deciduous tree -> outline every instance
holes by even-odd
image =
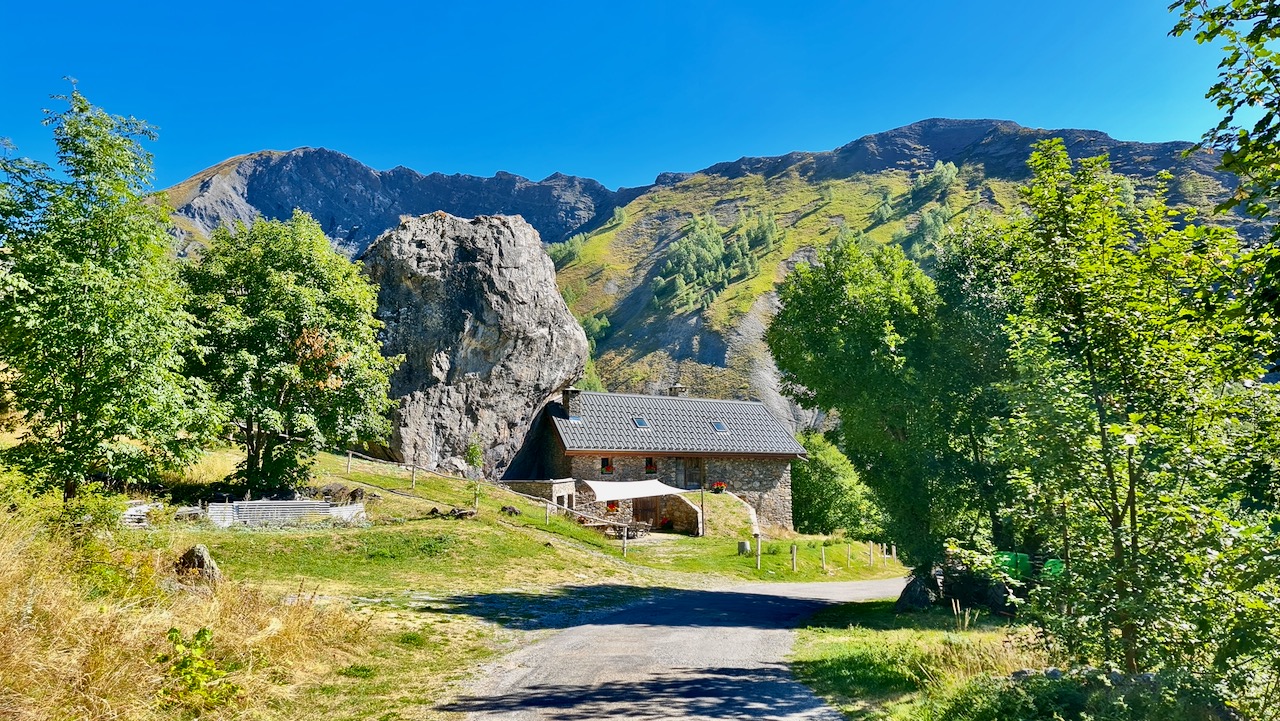
[[[183,270],[191,291],[190,309],[206,327],[205,351],[195,368],[227,409],[247,454],[239,473],[252,487],[291,485],[305,480],[313,454],[324,448],[384,438],[390,429],[386,413],[395,404],[387,398],[389,375],[400,359],[383,359],[377,342],[376,289],[362,276],[357,265],[334,251],[317,223],[299,210],[289,221],[259,220],[250,226],[217,229],[199,260]]]
[[[1226,647],[1212,647],[1209,638],[1232,636],[1237,619],[1213,615],[1208,606],[1244,591],[1209,580],[1222,571],[1217,562],[1244,526],[1233,526],[1232,515],[1248,525],[1229,484],[1254,435],[1251,397],[1270,392],[1251,381],[1261,375],[1255,347],[1241,341],[1241,315],[1219,308],[1213,288],[1232,283],[1238,248],[1229,232],[1211,227],[1179,226],[1159,195],[1131,205],[1121,180],[1109,172],[1105,157],[1072,163],[1061,140],[1039,144],[1030,162],[1034,177],[1023,194],[1031,212],[1011,229],[1015,266],[1013,282],[1026,300],[1010,321],[1011,355],[1019,375],[1010,387],[1011,417],[1004,435],[1023,514],[1045,531],[1046,543],[1066,564],[1065,572],[1048,580],[1037,592],[1039,616],[1069,653],[1082,661],[1115,663],[1131,672],[1163,667],[1210,668],[1222,674],[1241,658]]]
[[[183,463],[194,451],[211,418],[199,385],[184,378],[184,357],[194,351],[198,330],[184,308],[163,203],[147,194],[152,159],[140,144],[155,135],[143,121],[107,114],[75,90],[63,99],[69,108],[46,116],[57,146],[58,168],[5,154],[0,160],[0,360],[6,368],[5,384],[21,414],[22,442],[7,455],[34,477],[62,486],[65,498],[74,497],[87,478],[130,480]]]
[[[843,529],[849,537],[867,540],[879,538],[882,533],[879,509],[875,504],[867,487],[862,483],[854,466],[836,446],[819,433],[805,433],[799,439],[808,453],[808,459],[794,461],[792,465],[792,498],[793,520],[796,529],[802,533],[830,534],[837,529]]]

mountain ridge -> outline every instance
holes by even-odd
[[[862,137],[832,150],[743,158],[711,165],[699,171],[659,173],[652,185],[612,190],[592,179],[558,173],[536,182],[508,172],[488,177],[420,173],[402,166],[379,172],[331,149],[270,151],[231,158],[169,189],[177,225],[195,239],[223,222],[286,217],[298,207],[317,218],[337,247],[355,258],[381,232],[399,224],[400,217],[442,211],[462,217],[499,214],[520,215],[549,243],[580,235],[572,252],[559,257],[556,280],[574,314],[590,327],[599,374],[609,390],[647,393],[680,381],[697,393],[714,397],[759,399],[796,426],[811,424],[819,417],[792,404],[779,390],[777,370],[763,342],[763,333],[776,307],[775,287],[798,262],[810,262],[840,234],[853,234],[871,243],[897,243],[924,263],[944,226],[972,212],[1013,213],[1022,204],[1016,187],[1029,176],[1026,164],[1035,141],[1061,136],[1074,159],[1108,153],[1115,171],[1128,176],[1139,194],[1166,185],[1171,204],[1238,230],[1247,240],[1264,237],[1265,228],[1240,215],[1210,216],[1214,206],[1229,194],[1235,179],[1217,168],[1216,154],[1189,151],[1192,142],[1143,143],[1117,140],[1098,130],[1028,128],[1007,120],[933,118]],[[710,232],[722,244],[704,268],[675,284],[670,262],[699,232]],[[767,217],[777,231],[766,244],[754,245],[746,237]]]
[[[1062,136],[1073,155],[1109,153],[1118,171],[1143,176],[1184,167],[1227,184],[1231,178],[1216,168],[1216,155],[1206,151],[1178,160],[1193,144],[1182,140],[1150,143],[1118,140],[1097,130],[1029,128],[1008,120],[930,118],[886,131],[865,135],[837,148],[823,151],[796,151],[774,156],[745,156],[691,171],[661,172],[650,185],[612,189],[591,178],[556,171],[539,181],[501,170],[488,177],[461,173],[422,172],[400,165],[380,172],[335,149],[305,146],[286,151],[264,150],[234,156],[166,189],[180,229],[189,236],[207,235],[218,224],[229,221],[250,222],[257,213],[274,218],[288,217],[295,205],[316,216],[332,239],[350,255],[358,255],[377,234],[395,225],[402,214],[416,215],[441,210],[464,217],[485,214],[519,214],[541,233],[545,242],[561,241],[575,233],[594,230],[612,210],[657,187],[670,187],[700,174],[731,178],[749,174],[774,176],[794,169],[800,176],[821,180],[894,169],[927,170],[935,162],[997,162],[989,171],[1007,178],[1026,177],[1025,160],[1033,141]],[[344,173],[353,180],[327,197],[293,185],[299,181],[324,188],[326,178]],[[361,188],[378,191],[361,198]],[[293,196],[279,191],[293,187]]]

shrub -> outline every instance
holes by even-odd
[[[225,705],[236,697],[242,689],[237,685],[226,681],[227,671],[223,669],[212,659],[207,657],[212,647],[212,632],[206,628],[201,628],[188,639],[176,628],[170,628],[166,636],[172,647],[172,652],[157,655],[154,662],[167,665],[166,683],[158,695],[164,707],[179,707],[194,710],[210,709]]]
[[[1039,675],[1020,681],[1003,678],[980,678],[965,684],[943,698],[934,700],[928,707],[936,721],[1074,721],[1205,721],[1229,717],[1224,706],[1211,691],[1189,678],[1177,677],[1159,680],[1132,680],[1093,671],[1054,679]]]

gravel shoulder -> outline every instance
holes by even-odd
[[[751,584],[713,590],[661,590],[642,602],[562,630],[485,667],[481,677],[441,710],[467,713],[471,719],[697,719],[769,719],[839,721],[843,717],[793,678],[785,661],[793,643],[793,627],[820,608],[835,603],[891,597],[900,593],[904,579],[854,582]]]

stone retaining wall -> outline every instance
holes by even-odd
[[[754,508],[761,523],[788,528],[792,527],[791,460],[758,459],[708,458],[706,462],[706,473],[708,486],[718,480],[724,481],[730,491]]]

